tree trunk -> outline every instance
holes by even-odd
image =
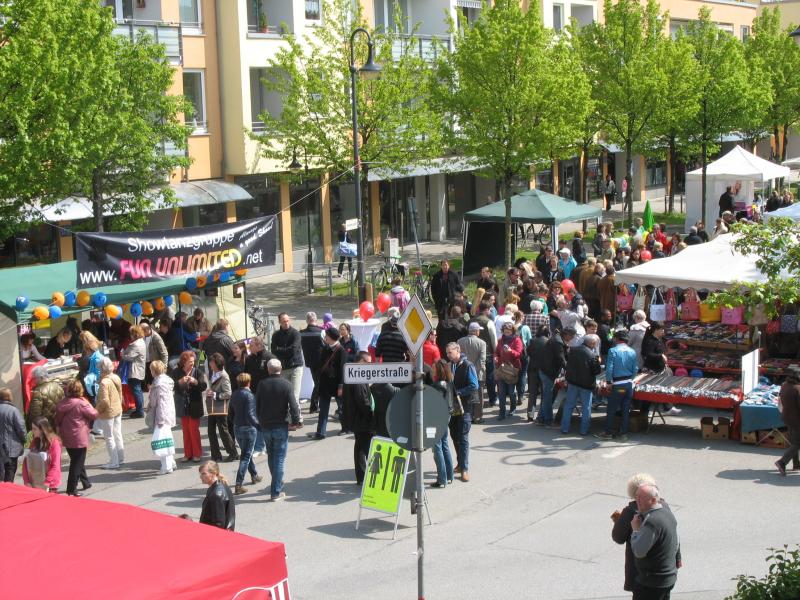
[[[94,171],[92,179],[92,200],[93,214],[95,222],[95,232],[104,232],[103,213],[102,190],[101,176],[98,171]]]
[[[669,188],[668,197],[668,213],[671,214],[674,210],[674,200],[675,192],[674,192],[676,176],[675,172],[676,168],[676,140],[674,135],[669,138],[669,154],[668,158],[669,162],[669,169],[670,175],[668,183]]]
[[[511,268],[513,260],[513,234],[511,216],[511,205],[510,182],[510,178],[504,178],[500,189],[501,201],[504,201],[505,207],[505,236],[506,240],[505,249],[505,260],[506,270]]]
[[[708,148],[706,139],[702,143],[702,159],[701,157],[702,165],[701,190],[701,216],[699,220],[705,223],[706,219],[705,217],[706,213],[707,197],[707,152]]]
[[[588,204],[589,200],[589,189],[587,184],[588,174],[588,158],[589,144],[585,142],[582,149],[581,176],[582,204]],[[587,232],[588,222],[585,218],[582,222],[582,230],[584,234]]]
[[[633,226],[633,209],[632,202],[633,204],[632,167],[632,146],[630,142],[626,142],[626,170],[625,179],[627,183],[625,197],[625,205],[627,209],[627,213],[628,225],[629,227]]]
[[[773,141],[774,139],[773,148],[773,154],[772,159],[775,160],[780,156],[781,151],[780,147],[779,130],[778,125],[774,123],[773,128]]]
[[[786,160],[788,140],[788,136],[789,128],[788,124],[783,124],[783,134],[781,148],[780,163]]]

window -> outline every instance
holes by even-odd
[[[747,40],[750,36],[750,27],[748,26],[744,26],[744,25],[740,27],[741,39],[743,42]]]
[[[32,225],[27,229],[19,229],[15,235],[0,242],[0,267],[8,267],[42,263],[49,263],[58,262],[58,248],[57,229],[45,223],[37,225]]]
[[[305,0],[305,18],[308,20],[320,20],[321,14],[320,0]]]
[[[564,8],[562,4],[553,4],[553,30],[557,32],[561,31],[563,27],[563,16]]]
[[[666,161],[660,160],[648,160],[646,164],[646,180],[645,184],[647,188],[654,187],[658,187],[666,185]]]
[[[111,6],[115,21],[133,20],[134,16],[133,11],[133,0],[104,0],[103,6],[110,7]]]
[[[312,245],[321,247],[321,225],[320,192],[312,193],[319,185],[319,180],[313,178],[300,184],[290,186],[291,207],[292,245],[295,250],[303,248],[308,246],[308,231],[310,227]]]
[[[222,224],[226,223],[226,206],[224,202],[219,204],[214,204],[186,207],[182,207],[183,228],[202,226]]]
[[[233,182],[242,187],[252,195],[254,200],[240,201],[236,202],[236,213],[237,221],[247,220],[267,215],[272,215],[280,213],[280,189],[278,184],[268,179],[266,175],[236,176]],[[281,229],[281,219],[276,218],[276,241],[278,252],[280,252]]]
[[[181,24],[185,28],[201,30],[201,17],[200,0],[179,0],[179,15]]]
[[[201,70],[184,70],[183,75],[184,96],[193,104],[194,112],[190,119],[187,114],[186,123],[192,125],[194,129],[194,133],[207,133],[206,110],[204,80],[204,72]]]
[[[250,68],[250,77],[251,113],[252,127],[253,131],[265,131],[265,124],[261,117],[265,112],[275,119],[280,118],[283,108],[283,98],[281,93],[277,91],[269,89],[264,85],[263,80],[271,78],[266,68]]]

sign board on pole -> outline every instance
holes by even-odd
[[[415,426],[414,399],[416,391],[412,385],[403,388],[392,397],[387,413],[387,428],[393,440],[408,450],[412,450],[413,430]],[[423,390],[423,434],[421,448],[427,449],[432,448],[447,430],[450,419],[450,413],[447,400],[442,392],[431,386],[425,386]]]
[[[376,436],[371,439],[366,471],[362,487],[360,502],[360,507],[388,514],[397,514],[402,500],[409,463],[409,452],[387,438]]]
[[[352,219],[347,219],[345,222],[345,227],[346,231],[352,231],[358,229],[358,221],[357,217]]]
[[[747,395],[754,390],[758,383],[759,373],[759,348],[741,357],[741,364],[742,382],[741,386],[743,395]]]
[[[413,367],[411,363],[346,363],[344,367],[344,384],[402,383],[409,383],[413,381]]]
[[[398,328],[403,336],[410,353],[414,356],[417,355],[433,327],[418,296],[415,294],[411,299],[402,314],[398,322]]]

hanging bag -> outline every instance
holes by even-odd
[[[675,296],[673,289],[669,288],[666,292],[665,297],[665,316],[664,321],[675,321],[677,318],[677,310]]]
[[[767,325],[769,322],[766,312],[766,308],[763,304],[759,304],[752,309],[748,318],[747,323],[752,326],[756,326]]]
[[[666,319],[666,305],[663,296],[657,286],[653,291],[649,308],[649,314],[651,322],[664,322]]]
[[[681,306],[681,320],[700,320],[700,303],[696,291],[692,288],[687,288],[684,294],[684,300]]]
[[[700,321],[704,323],[713,323],[721,321],[721,307],[712,307],[708,302],[701,302],[699,307],[700,311]]]
[[[151,449],[156,456],[161,457],[175,454],[174,440],[169,426],[163,425],[165,426],[156,427],[151,440]]]
[[[616,302],[617,310],[621,312],[631,310],[633,303],[633,296],[630,292],[628,286],[624,284],[620,284],[618,287],[618,292],[616,298]]]
[[[647,298],[644,286],[637,286],[637,290],[632,303],[632,308],[634,311],[639,310],[645,310],[647,302]]]
[[[721,323],[728,325],[741,325],[744,320],[744,306],[728,307],[723,306],[721,309]]]
[[[785,313],[780,316],[780,333],[793,334],[797,332],[798,317],[796,313],[796,307],[790,306],[785,309]]]
[[[503,363],[495,370],[495,377],[505,384],[516,384],[518,381],[519,373],[519,369],[510,363]]]

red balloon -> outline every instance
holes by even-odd
[[[641,250],[640,254],[642,261],[649,261],[652,259],[652,255],[650,251],[646,249],[642,249],[644,250]]]
[[[375,312],[375,308],[371,302],[365,301],[360,304],[359,309],[359,313],[363,321],[367,321],[374,316]]]
[[[378,309],[381,313],[385,313],[392,304],[392,300],[389,294],[383,292],[378,295],[375,303]]]
[[[569,279],[565,279],[561,281],[562,290],[566,292],[574,291],[575,289],[575,285],[573,281]]]

